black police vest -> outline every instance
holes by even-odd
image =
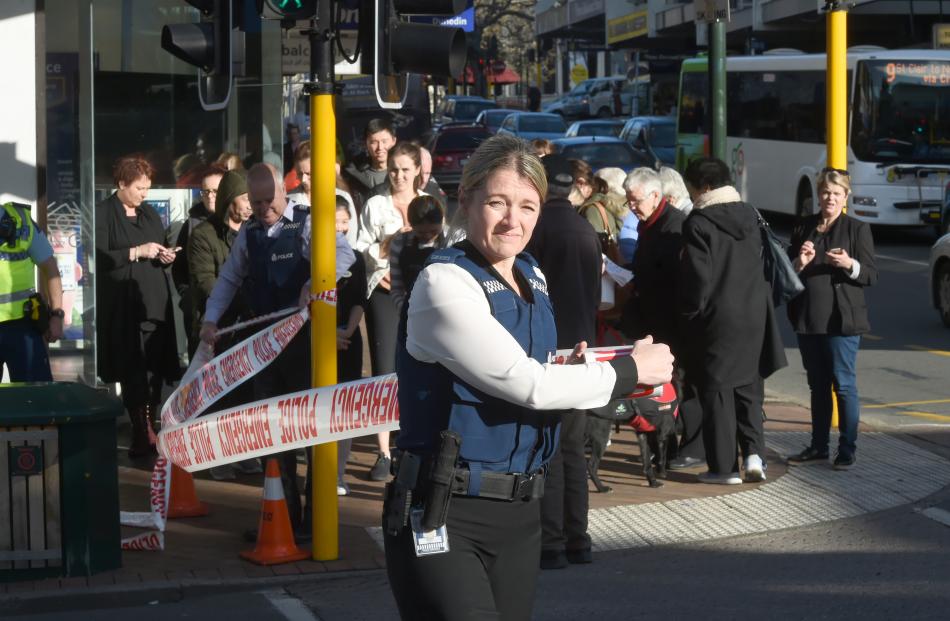
[[[295,305],[299,302],[300,291],[310,275],[309,257],[303,251],[303,233],[305,220],[309,214],[309,207],[297,205],[293,210],[293,222],[285,223],[279,234],[272,238],[267,236],[265,227],[255,220],[247,225],[248,274],[243,287],[245,299],[255,315],[262,315]]]
[[[426,455],[437,450],[440,432],[448,428],[461,434],[460,460],[471,472],[469,494],[478,495],[481,471],[519,473],[533,473],[547,463],[554,454],[558,442],[559,417],[485,394],[456,376],[440,364],[419,362],[406,351],[405,341],[397,342],[397,371],[399,382],[400,432],[396,442],[399,448]],[[515,338],[526,354],[543,364],[556,347],[556,333],[551,303],[543,279],[536,271],[536,262],[527,254],[518,255],[515,265],[531,286],[533,301],[528,302],[499,280],[484,264],[484,258],[467,256],[463,249],[455,248],[435,250],[427,264],[452,263],[462,268],[478,281],[485,293],[493,316]]]

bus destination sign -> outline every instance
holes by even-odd
[[[923,84],[935,86],[950,86],[950,62],[892,62],[886,64],[885,68],[887,77],[886,81],[890,84],[899,78],[908,78],[914,80],[918,80]]]

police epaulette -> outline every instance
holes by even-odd
[[[302,204],[295,204],[293,207],[294,211],[300,211],[306,213],[310,213],[310,206]]]
[[[445,248],[436,250],[430,255],[426,262],[427,264],[436,263],[454,263],[459,258],[465,256],[465,252],[460,249],[454,248]]]

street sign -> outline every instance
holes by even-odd
[[[587,67],[581,64],[575,64],[571,70],[571,80],[573,85],[576,85],[588,79],[589,75]]]
[[[694,0],[695,22],[701,22],[712,23],[717,21],[730,22],[730,4],[729,0]]]
[[[933,43],[934,49],[950,49],[950,24],[946,23],[933,24]]]
[[[409,15],[409,21],[413,23],[435,24],[443,26],[459,28],[466,32],[474,32],[475,26],[475,13],[474,6],[472,4],[462,12],[452,17],[415,16]]]

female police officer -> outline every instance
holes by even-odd
[[[631,392],[638,382],[653,384],[669,381],[673,359],[666,346],[640,341],[632,356],[609,363],[591,363],[562,366],[546,364],[555,346],[555,328],[544,277],[530,256],[522,252],[531,237],[547,187],[543,166],[522,140],[499,135],[483,142],[464,169],[459,192],[459,209],[466,222],[467,241],[432,254],[409,299],[406,339],[397,354],[400,414],[396,478],[388,485],[383,517],[388,576],[403,619],[529,619],[540,558],[539,498],[543,487],[544,467],[556,449],[558,426],[554,410],[591,408],[606,404],[610,398]],[[575,362],[581,362],[585,343],[575,349]]]

